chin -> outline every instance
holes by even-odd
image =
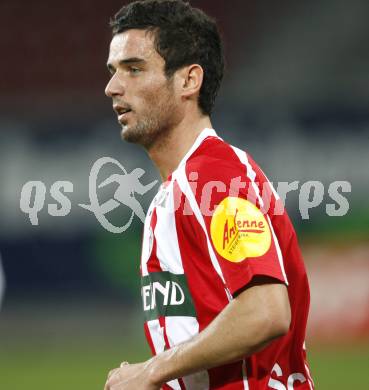
[[[121,131],[121,136],[122,140],[123,140],[130,143],[140,144],[142,142],[140,142],[142,137],[140,134],[133,129],[127,125],[123,125]]]
[[[132,131],[132,128],[126,124],[122,124],[121,127],[121,137],[122,139],[127,141],[134,136],[134,131]]]
[[[121,138],[125,141],[131,143],[140,145],[147,149],[151,147],[157,137],[157,132],[150,130],[154,127],[150,124],[134,123],[136,124],[130,125],[126,124],[122,124],[121,134]]]
[[[122,140],[125,140],[126,138],[126,134],[128,129],[126,125],[122,125],[121,129],[121,133],[120,133]]]

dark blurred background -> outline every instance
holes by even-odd
[[[0,4],[0,77],[0,249],[3,273],[0,268],[0,292],[4,273],[6,284],[0,315],[0,389],[102,389],[107,371],[125,360],[138,361],[149,356],[143,336],[138,271],[142,225],[136,217],[128,230],[121,234],[107,233],[90,212],[77,206],[88,201],[88,177],[93,163],[100,157],[109,156],[118,160],[129,172],[138,167],[146,171],[144,183],[160,178],[144,151],[137,147],[120,141],[119,127],[104,89],[108,79],[106,63],[111,34],[108,20],[126,1],[93,2],[80,0],[66,2],[2,0]],[[213,125],[221,137],[251,153],[273,182],[320,181],[325,187],[323,204],[310,210],[310,220],[301,219],[297,191],[287,197],[287,206],[299,235],[311,282],[312,303],[307,343],[313,375],[318,389],[369,388],[369,380],[366,368],[369,360],[369,91],[369,1],[324,0],[319,2],[273,1],[190,1],[216,18],[224,36],[227,60],[227,72],[213,116]],[[44,209],[39,213],[39,226],[33,226],[19,207],[22,185],[32,180],[45,182],[47,190]],[[73,193],[68,194],[72,207],[68,217],[50,217],[46,205],[55,202],[49,192],[52,184],[59,180],[72,181]],[[325,211],[326,203],[332,203],[327,188],[333,181],[349,181],[353,190],[345,195],[351,207],[344,217],[328,217]],[[131,216],[124,208],[110,215],[118,225],[124,225]],[[145,210],[154,195],[154,190],[139,199]],[[111,199],[112,192],[103,196]]]

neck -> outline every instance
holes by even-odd
[[[202,116],[193,121],[189,121],[185,119],[172,129],[165,135],[165,139],[161,139],[153,145],[152,145],[148,151],[149,156],[158,169],[163,182],[167,180],[168,176],[176,169],[183,158],[192,146],[197,138],[204,128],[213,128],[209,116]]]

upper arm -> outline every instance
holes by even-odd
[[[260,326],[260,331],[265,333],[263,338],[270,339],[281,336],[287,333],[289,329],[291,318],[291,311],[287,287],[286,285],[271,278],[263,277],[255,277],[248,286],[237,293],[234,301],[240,320],[249,321],[251,316]]]
[[[191,172],[196,172],[198,177],[195,189],[189,183],[187,187],[192,189],[195,200],[191,206],[197,209],[197,219],[191,218],[196,228],[204,229],[206,237],[210,245],[205,245],[201,247],[206,257],[210,256],[226,286],[232,295],[249,284],[255,277],[266,276],[287,284],[283,261],[283,257],[273,216],[269,214],[270,210],[265,210],[261,207],[262,203],[256,182],[251,180],[246,174],[246,169],[238,162],[221,161],[217,165],[218,169],[210,169],[205,163],[187,164],[187,177],[191,177]]]

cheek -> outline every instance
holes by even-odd
[[[166,105],[171,102],[174,97],[172,91],[168,89],[166,84],[155,82],[157,83],[152,83],[143,88],[140,88],[138,95],[137,95],[142,105],[145,106],[145,110],[153,111],[157,109],[163,110],[163,105]]]

